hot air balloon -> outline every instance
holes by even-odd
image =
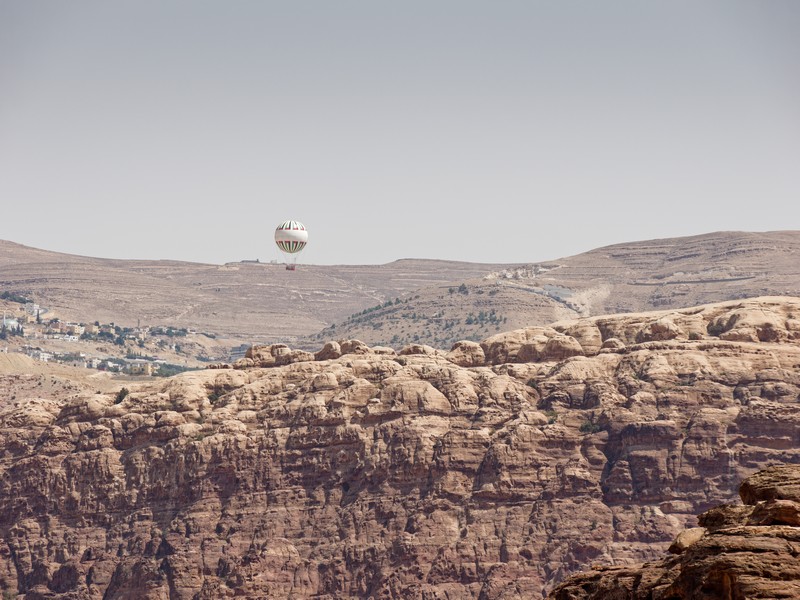
[[[286,270],[295,270],[296,266],[296,261],[299,254],[306,246],[308,239],[308,233],[304,225],[298,221],[293,220],[283,221],[276,229],[275,234],[275,240],[276,244],[286,258]]]

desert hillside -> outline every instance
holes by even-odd
[[[551,595],[552,600],[593,600],[651,598],[690,600],[800,598],[800,560],[795,549],[800,538],[800,465],[785,465],[771,467],[747,478],[740,487],[741,504],[731,504],[714,507],[699,517],[700,526],[681,532],[669,549],[670,554],[656,562],[630,567],[596,568],[593,572],[576,575],[558,587]]]
[[[291,273],[278,264],[245,262],[216,265],[171,261],[116,260],[76,256],[40,250],[0,240],[0,291],[15,292],[29,297],[61,318],[89,322],[114,323],[127,326],[137,325],[187,327],[246,341],[262,339],[293,339],[299,335],[310,334],[363,308],[408,294],[419,288],[483,276],[504,266],[428,260],[403,260],[384,265],[350,266],[325,266],[303,265]]]
[[[760,298],[676,310],[583,318],[501,333],[478,343],[464,341],[448,352],[413,344],[399,352],[354,341],[328,342],[316,354],[279,345],[255,347],[238,363],[129,386],[128,396],[85,381],[42,398],[29,386],[0,403],[0,587],[5,593],[52,599],[275,598],[507,599],[543,597],[559,581],[591,564],[624,565],[658,558],[680,532],[697,524],[696,514],[734,499],[740,480],[771,463],[799,463],[800,298]]]
[[[244,262],[214,265],[167,261],[128,261],[70,256],[0,241],[0,290],[27,294],[62,318],[91,322],[191,328],[243,341],[285,341],[312,349],[329,339],[360,339],[368,343],[399,348],[409,343],[425,343],[445,350],[460,339],[480,340],[498,332],[572,317],[689,306],[761,295],[800,295],[800,231],[760,233],[722,232],[691,237],[633,242],[605,247],[567,258],[522,265],[495,265],[407,259],[383,265],[339,266],[303,265],[293,273],[279,265]]]
[[[689,237],[633,242],[604,247],[571,257],[502,270],[477,279],[422,289],[401,303],[378,307],[355,314],[325,329],[314,338],[317,342],[336,337],[361,339],[372,344],[387,344],[398,348],[407,343],[421,342],[447,349],[456,341],[462,339],[479,340],[498,332],[534,324],[542,325],[561,318],[680,307],[764,295],[800,295],[800,231],[763,232],[720,232]]]

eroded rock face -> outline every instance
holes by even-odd
[[[482,347],[478,343],[469,341],[461,341],[454,344],[447,356],[449,361],[459,366],[466,367],[475,367],[485,365],[485,355]]]
[[[552,600],[652,599],[689,600],[732,600],[742,598],[800,598],[800,559],[796,550],[800,541],[800,467],[792,465],[772,467],[755,474],[743,482],[740,493],[744,506],[724,505],[713,509],[700,516],[701,527],[689,529],[679,534],[669,550],[674,555],[657,562],[634,567],[604,568],[574,576],[556,588],[551,595]]]
[[[195,372],[137,387],[118,405],[113,395],[78,394],[66,401],[16,401],[0,404],[0,589],[30,598],[311,598],[462,599],[541,598],[559,580],[589,564],[624,565],[657,558],[684,528],[698,526],[695,514],[734,498],[737,481],[772,462],[800,462],[799,434],[800,344],[790,321],[800,313],[800,299],[764,299],[675,312],[595,318],[496,336],[478,346],[463,343],[447,354],[419,345],[397,355],[350,339],[314,355],[279,345],[255,348],[235,367]],[[733,310],[741,313],[735,322],[758,328],[765,314],[777,336],[758,336],[758,341],[721,340]],[[790,497],[769,498],[787,524],[796,516]],[[714,514],[715,523],[728,523],[741,516],[735,510]],[[684,554],[702,543],[683,536]],[[747,518],[772,519],[754,511]]]

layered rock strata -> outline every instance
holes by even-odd
[[[799,463],[800,299],[764,298],[678,311],[585,319],[507,333],[476,344],[463,341],[448,354],[420,344],[397,353],[350,340],[328,344],[315,355],[278,345],[253,348],[241,362],[138,386],[118,404],[113,394],[78,392],[66,401],[4,400],[0,407],[0,590],[12,597],[80,599],[343,598],[505,599],[543,597],[558,581],[590,564],[623,565],[657,558],[682,529],[698,525],[694,515],[735,497],[737,481],[772,462]]]
[[[602,600],[610,598],[621,600],[649,599],[654,600],[712,600],[800,598],[800,472],[800,466],[773,466],[746,479],[739,490],[743,505],[728,504],[716,507],[702,514],[698,520],[701,526],[681,532],[669,549],[672,555],[657,562],[631,567],[607,567],[574,576],[556,588],[551,595],[552,600]]]

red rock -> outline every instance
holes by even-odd
[[[729,342],[708,333],[705,338],[635,342],[638,331],[666,315],[641,314],[589,319],[497,335],[477,346],[461,345],[461,357],[424,351],[395,356],[350,340],[324,358],[280,345],[257,347],[236,368],[192,372],[138,386],[119,404],[112,395],[78,394],[58,401],[30,398],[0,404],[0,589],[30,598],[427,598],[539,598],[560,580],[590,564],[617,566],[580,577],[598,598],[641,591],[661,595],[717,585],[738,553],[759,559],[735,581],[741,594],[777,592],[773,575],[793,584],[795,561],[785,549],[800,548],[793,526],[798,517],[796,473],[778,469],[749,482],[742,495],[754,506],[714,508],[699,519],[708,532],[665,562],[655,562],[683,529],[697,525],[696,514],[716,504],[735,502],[737,481],[772,462],[800,462],[796,441],[800,412],[793,396],[800,387],[800,341],[786,333],[773,341]],[[733,311],[768,310],[788,323],[796,302],[771,300],[765,306],[749,301],[666,313],[683,332],[701,332]],[[559,361],[544,349],[550,345],[582,353]],[[598,336],[628,345],[597,351]],[[649,568],[618,566],[651,560]]]
[[[756,504],[745,507],[718,507],[701,516],[701,522],[713,527],[689,529],[678,535],[670,550],[680,556],[665,558],[658,562],[627,568],[602,568],[592,573],[573,576],[553,590],[549,597],[555,600],[597,600],[609,598],[632,599],[658,598],[680,600],[700,600],[748,598],[800,598],[800,561],[797,550],[800,546],[800,522],[797,517],[799,505],[795,500],[800,479],[800,466],[794,465],[768,468],[746,479],[741,486],[742,499]],[[776,501],[776,495],[785,498]]]
[[[454,344],[447,356],[449,361],[461,367],[470,367],[483,366],[485,362],[485,354],[479,343],[468,341],[459,341]]]

